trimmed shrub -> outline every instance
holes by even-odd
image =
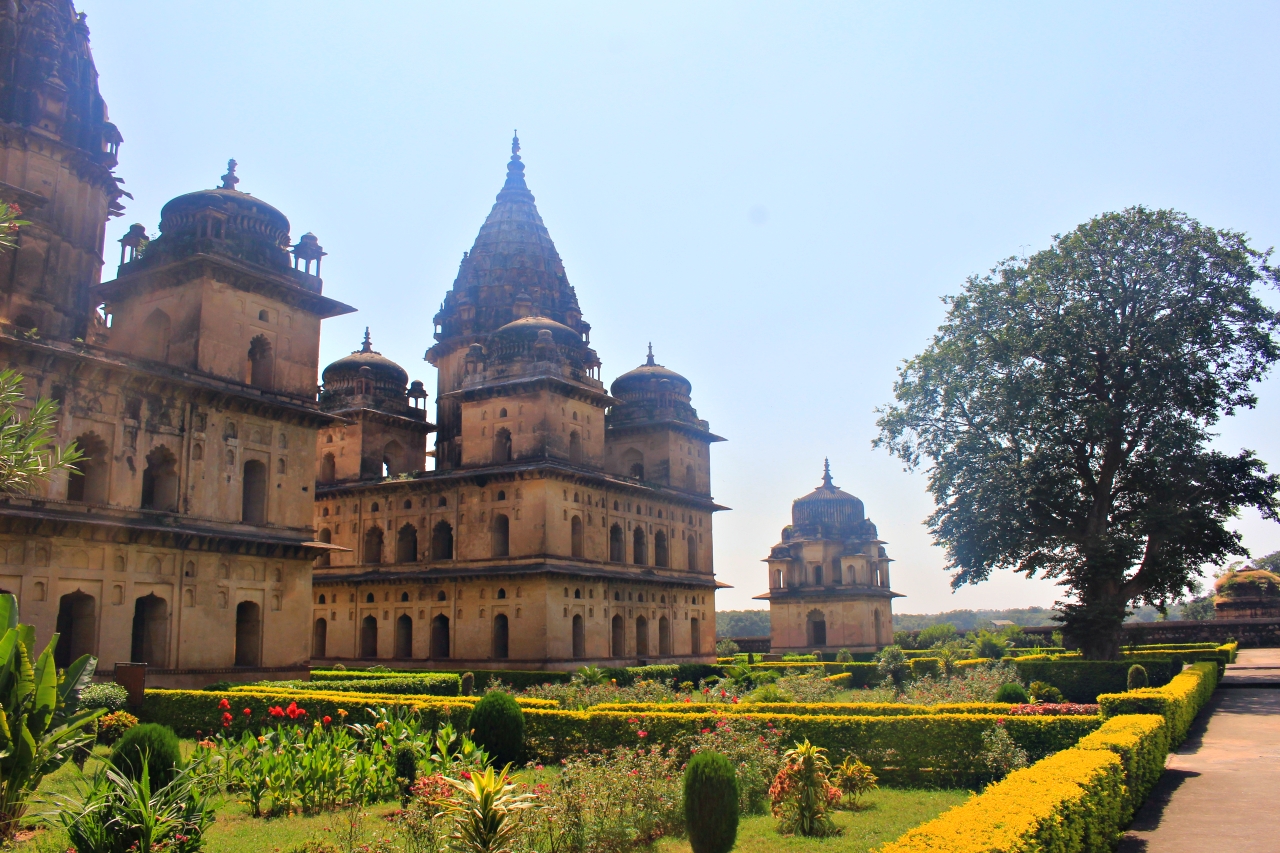
[[[110,712],[118,711],[124,708],[128,699],[128,691],[123,687],[114,683],[96,683],[88,686],[81,690],[80,697],[80,709],[102,708]]]
[[[461,692],[461,677],[451,673],[431,673],[408,676],[373,678],[331,681],[325,680],[315,680],[300,683],[300,689],[327,692],[353,692],[404,695],[458,696]]]
[[[395,777],[400,787],[402,806],[407,805],[414,784],[417,778],[417,757],[413,746],[403,742],[397,746],[394,753],[395,771]]]
[[[1037,681],[1046,682],[1059,689],[1068,702],[1083,703],[1097,702],[1099,694],[1122,692],[1127,689],[1127,677],[1130,664],[1125,661],[1088,661],[1077,658],[1051,659],[1037,656],[1013,659],[1020,680],[1026,683]],[[1168,660],[1151,660],[1145,665],[1151,686],[1160,686],[1168,683],[1174,674]]]
[[[154,723],[135,725],[125,731],[113,748],[111,755],[111,763],[122,773],[135,781],[140,780],[145,754],[148,774],[153,791],[173,780],[183,765],[178,738],[172,728]]]
[[[695,753],[686,766],[684,782],[684,807],[686,830],[693,853],[727,853],[734,847],[739,820],[739,787],[734,768],[723,755],[712,751]]]
[[[1130,714],[1158,714],[1164,718],[1169,732],[1171,750],[1182,742],[1200,709],[1207,703],[1217,685],[1218,678],[1217,665],[1211,662],[1199,662],[1186,669],[1165,686],[1099,695],[1098,699],[1101,714],[1104,719]]]
[[[1148,678],[1146,669],[1141,664],[1135,664],[1129,667],[1127,674],[1127,682],[1126,686],[1128,690],[1132,690],[1144,688],[1148,687]]]
[[[1029,696],[1026,689],[1021,684],[1014,682],[1009,682],[1001,685],[996,692],[995,701],[999,703],[1018,704],[1026,704],[1029,700]]]
[[[495,691],[484,696],[476,705],[472,711],[469,724],[473,740],[489,752],[496,766],[501,767],[509,763],[516,764],[521,760],[524,751],[525,725],[524,713],[511,695],[500,691]]]
[[[1091,749],[1108,750],[1117,754],[1123,761],[1127,792],[1126,808],[1121,821],[1127,823],[1162,775],[1169,750],[1169,733],[1162,716],[1147,714],[1130,714],[1108,720],[1095,732],[1082,739],[1077,745],[1076,749]]]
[[[910,671],[913,678],[918,679],[925,677],[940,677],[944,671],[942,658],[932,657],[909,658]]]
[[[475,678],[473,673],[468,672],[461,675],[460,680],[460,692],[462,696],[470,696],[474,694]]]

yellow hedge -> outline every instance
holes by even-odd
[[[1219,672],[1215,662],[1199,662],[1192,665],[1162,687],[1138,689],[1122,693],[1103,694],[1098,697],[1101,715],[1106,718],[1132,714],[1158,714],[1165,719],[1172,747],[1181,743],[1199,711],[1209,700],[1217,686]]]
[[[1066,749],[1013,774],[963,804],[918,827],[880,848],[879,853],[1074,853],[1078,851],[1107,851],[1113,849],[1125,810],[1124,770],[1120,757],[1107,750]]]
[[[1162,775],[1170,745],[1168,729],[1162,716],[1153,714],[1130,714],[1108,719],[1098,730],[1080,740],[1075,749],[1107,750],[1116,753],[1121,759],[1124,766],[1126,787],[1126,807],[1122,822],[1127,823]]]

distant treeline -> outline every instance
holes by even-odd
[[[761,637],[770,635],[770,616],[768,609],[758,610],[716,611],[716,634],[717,638],[728,637]]]

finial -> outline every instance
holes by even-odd
[[[648,353],[647,357],[646,366],[655,366],[655,361],[653,353],[652,343],[650,342],[648,345]]]
[[[370,332],[369,327],[366,328],[361,352],[368,353],[372,352]]]
[[[824,458],[824,464],[823,487],[832,487],[833,485],[830,471],[829,458]]]
[[[513,130],[513,138],[511,147],[512,159],[517,160],[521,159],[519,156],[520,146],[518,136],[518,131]]]
[[[221,188],[234,190],[240,179],[236,176],[235,171],[238,164],[235,159],[230,159],[227,164],[227,173],[220,177],[222,182]]]

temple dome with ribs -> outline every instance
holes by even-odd
[[[408,407],[409,379],[407,371],[398,364],[372,349],[370,333],[367,327],[361,348],[327,366],[322,373],[323,388],[320,399],[321,407],[329,411],[334,411],[352,407],[359,397],[369,407],[397,411]],[[415,390],[421,391],[421,382],[415,382]]]
[[[867,534],[863,501],[845,492],[834,485],[831,477],[829,461],[824,461],[823,483],[812,492],[794,501],[792,508],[792,535],[804,535],[821,531],[838,538]]]

